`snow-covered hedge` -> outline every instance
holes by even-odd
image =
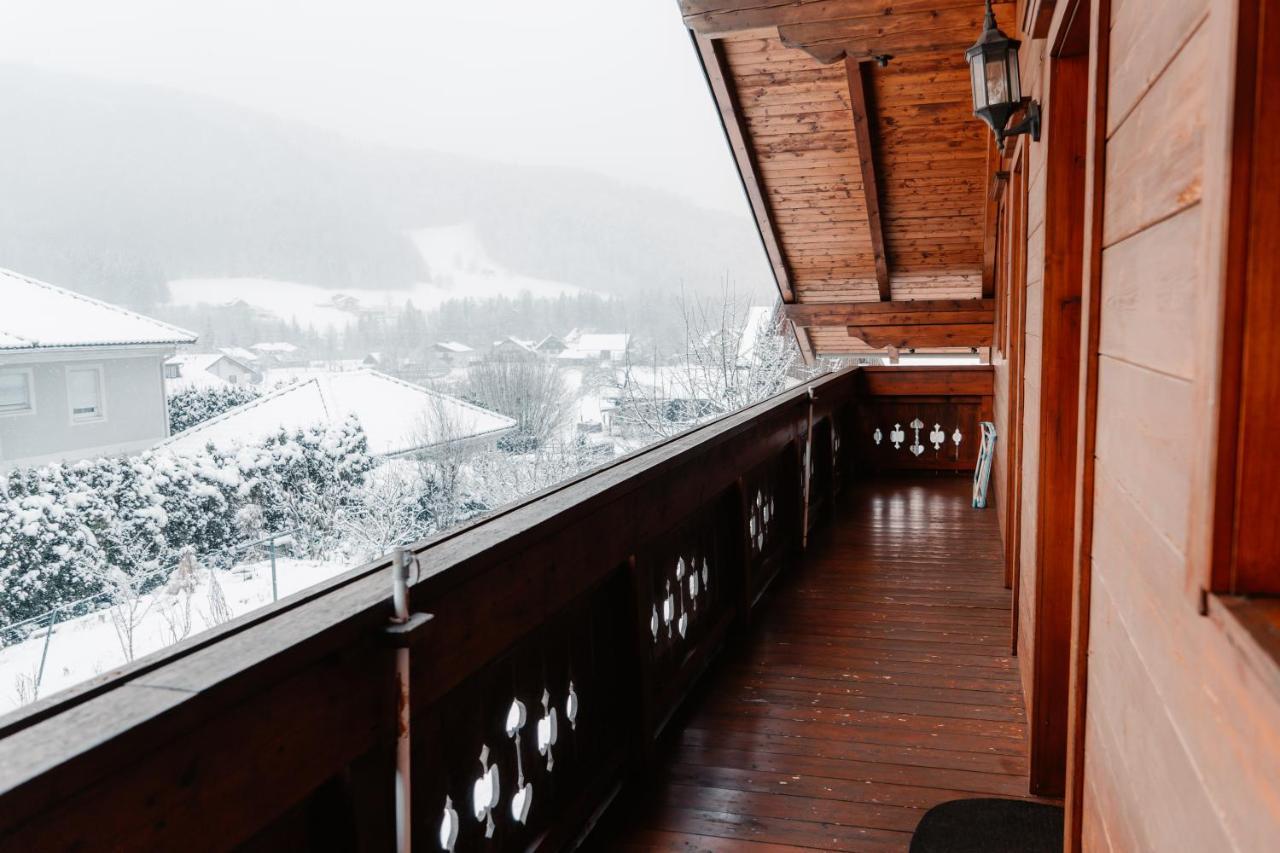
[[[302,527],[298,539],[304,548],[319,552],[333,543],[335,517],[361,488],[373,464],[362,429],[354,418],[337,427],[285,432],[229,453],[210,448],[191,456],[158,451],[127,458],[110,458],[14,470],[0,477],[0,627],[119,585],[120,570],[135,578],[148,575],[147,585],[162,583],[165,568],[175,565],[183,547],[192,546],[204,564],[229,563],[231,546],[273,531]]]
[[[258,398],[262,393],[251,385],[226,385],[220,387],[198,388],[189,388],[170,395],[168,399],[170,426],[171,433],[176,433]]]

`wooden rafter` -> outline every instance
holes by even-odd
[[[985,347],[991,344],[993,329],[991,323],[957,324],[943,325],[899,325],[847,326],[848,335],[861,340],[869,346],[877,349],[886,348],[973,347]]]
[[[688,28],[707,36],[721,36],[732,32],[793,24],[866,18],[880,18],[914,12],[933,12],[949,8],[965,8],[975,6],[975,0],[807,0],[803,2],[779,3],[775,0],[680,0],[681,11]]]
[[[732,76],[729,72],[722,45],[718,42],[694,33],[693,38],[721,119],[726,138],[733,152],[740,176],[783,302],[794,302],[794,292],[765,189],[759,177],[759,167],[749,134],[744,127]]]
[[[890,278],[881,217],[871,126],[874,119],[874,110],[868,99],[870,64],[846,59],[846,74],[866,211],[869,232],[874,258],[876,280],[880,299],[887,302],[891,299]]]
[[[946,299],[879,302],[817,303],[782,305],[782,315],[791,321],[812,326],[859,326],[863,327],[909,325],[993,324],[994,299]]]

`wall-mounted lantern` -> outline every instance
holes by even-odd
[[[997,27],[990,0],[986,0],[986,8],[983,32],[977,42],[966,51],[966,59],[970,67],[974,114],[984,120],[993,130],[998,145],[1003,152],[1005,138],[1029,132],[1034,140],[1039,141],[1040,111],[1038,103],[1021,95],[1018,55],[1020,42],[1007,36]],[[1024,107],[1026,111],[1025,118],[1016,126],[1006,129],[1009,120]]]

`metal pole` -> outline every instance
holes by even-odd
[[[39,691],[41,684],[51,638],[57,618],[58,608],[55,608],[50,612],[48,625],[45,640],[43,644],[41,657],[32,697],[33,701],[38,698]]]
[[[411,764],[409,668],[411,651],[406,647],[396,648],[397,730],[396,768],[395,774],[397,850],[401,853],[411,853],[411,805],[410,772]],[[392,556],[392,586],[394,613],[392,621],[397,624],[406,624],[409,620],[408,597],[408,568],[410,559],[406,548],[396,548]]]
[[[271,567],[273,602],[278,600],[277,577],[275,535],[273,534],[269,541],[269,547]]]

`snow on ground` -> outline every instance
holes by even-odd
[[[50,639],[39,694],[42,698],[128,662],[109,609],[104,609],[57,624]],[[0,649],[0,716],[32,700],[29,687],[39,670],[45,642],[45,631],[41,629],[23,642]],[[169,622],[184,611],[185,596],[166,594],[164,588],[140,597],[133,639],[135,659],[172,644]],[[231,570],[214,572],[232,617],[242,615],[272,602],[271,566],[269,559],[237,566]],[[352,566],[349,562],[306,560],[280,557],[275,564],[279,598],[307,588]],[[200,569],[197,574],[197,582],[191,596],[190,637],[214,625],[210,618],[210,570]]]
[[[301,326],[313,326],[319,330],[340,329],[355,321],[361,312],[399,311],[408,300],[420,309],[426,310],[454,298],[514,297],[526,291],[535,297],[552,297],[583,292],[583,288],[561,282],[531,277],[505,270],[489,259],[471,225],[419,229],[410,235],[425,261],[432,280],[401,289],[333,289],[302,283],[256,278],[179,279],[169,282],[171,304],[182,306],[227,305],[242,302],[268,312],[283,321],[296,320]]]

